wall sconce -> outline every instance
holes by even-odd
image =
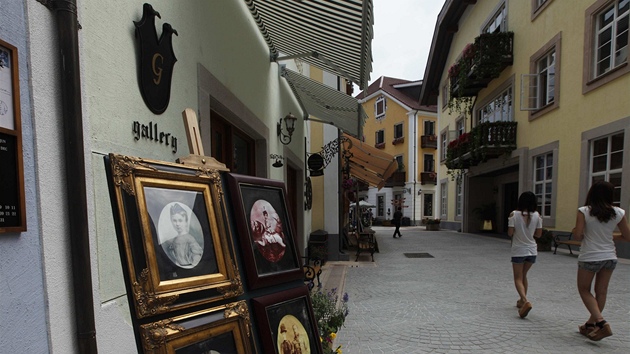
[[[408,188],[404,188],[404,192],[408,194],[411,194],[411,189],[410,187]]]
[[[281,118],[277,125],[277,134],[282,144],[287,145],[291,142],[291,138],[295,128],[295,123],[297,118],[290,113],[284,117],[284,121],[285,127],[287,134],[283,133],[282,128],[282,123],[283,119]]]
[[[421,190],[420,188],[417,192],[417,195],[420,196],[422,191]]]
[[[276,161],[271,165],[274,167],[279,168],[283,166],[283,161],[282,163],[283,157],[282,155],[275,154],[271,154],[270,157],[271,159],[275,159]]]

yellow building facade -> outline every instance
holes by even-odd
[[[390,220],[397,207],[401,206],[404,218],[408,218],[410,225],[420,224],[423,218],[437,218],[436,204],[437,200],[436,188],[437,178],[437,115],[435,106],[422,106],[417,102],[423,81],[410,81],[383,76],[374,81],[368,88],[357,96],[362,104],[368,117],[363,128],[363,138],[366,144],[376,147],[393,156],[398,162],[399,169],[388,180],[383,189],[372,187],[358,196],[374,206],[373,217],[379,222]]]
[[[630,196],[630,102],[627,98],[630,87],[630,67],[628,63],[628,24],[630,0],[569,1],[547,0],[518,1],[502,0],[473,2],[448,0],[438,17],[420,100],[421,104],[438,104],[440,150],[439,176],[440,212],[443,227],[470,232],[481,231],[485,217],[475,211],[494,210],[492,232],[506,232],[507,216],[515,207],[519,193],[532,190],[538,197],[540,211],[544,219],[544,227],[554,231],[570,231],[574,226],[577,208],[584,203],[587,191],[593,181],[604,179],[616,185],[615,204],[628,211]],[[618,254],[630,258],[630,247],[618,243]]]

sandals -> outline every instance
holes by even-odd
[[[522,300],[520,298],[518,301],[517,299],[516,307],[520,309],[521,307],[522,309],[523,304],[524,304]]]
[[[525,318],[528,314],[531,311],[532,307],[531,303],[529,301],[525,303],[522,306],[519,311],[519,315],[521,318]]]
[[[595,323],[586,323],[582,325],[581,325],[578,327],[579,331],[580,334],[584,336],[588,336],[589,333],[595,329]]]
[[[587,336],[590,339],[594,341],[598,341],[613,334],[610,326],[604,319],[603,321],[597,322],[595,325],[595,329],[588,333]]]

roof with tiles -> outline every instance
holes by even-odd
[[[428,106],[419,104],[419,99],[422,86],[422,80],[412,81],[397,78],[382,76],[370,84],[367,90],[361,92],[355,97],[360,100],[370,96],[376,92],[381,91],[393,97],[409,107],[413,109],[431,112],[437,112],[437,105]]]

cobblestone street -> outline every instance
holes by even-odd
[[[604,316],[611,325],[614,335],[599,342],[591,341],[578,333],[577,327],[588,319],[588,313],[581,301],[576,289],[577,257],[559,250],[557,256],[550,252],[540,252],[536,263],[528,274],[529,286],[528,297],[534,308],[525,319],[519,318],[515,304],[518,297],[513,284],[509,240],[485,236],[446,231],[425,231],[423,227],[406,227],[401,229],[403,238],[392,239],[393,227],[374,227],[380,250],[372,264],[368,255],[362,255],[357,262],[338,262],[328,262],[322,280],[326,289],[337,286],[349,294],[349,313],[345,326],[339,332],[335,345],[342,345],[343,354],[363,353],[630,353],[630,263],[625,260],[620,261],[611,281]],[[404,253],[427,253],[434,258],[408,258]]]

